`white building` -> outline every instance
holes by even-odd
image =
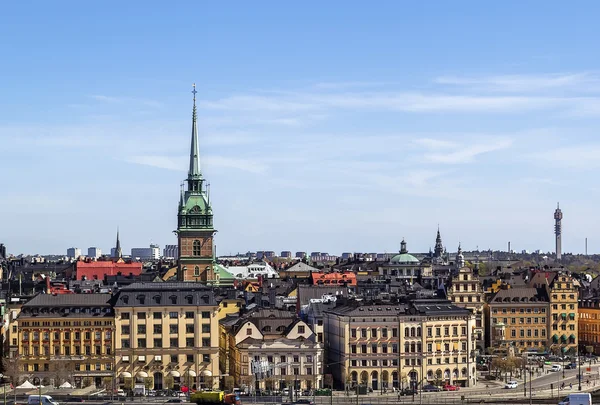
[[[160,250],[158,245],[152,244],[147,248],[131,248],[131,257],[135,259],[144,260],[159,260],[161,256],[160,255]]]
[[[165,245],[165,247],[163,251],[163,257],[166,258],[178,259],[178,245]]]
[[[271,278],[279,278],[278,272],[266,262],[262,262],[258,263],[253,263],[247,266],[231,266],[226,269],[236,278],[239,279],[247,279],[254,280],[258,279],[259,275],[266,279]]]
[[[80,257],[81,255],[81,250],[80,248],[76,248],[72,247],[67,249],[67,256],[70,258],[76,259]]]
[[[88,250],[87,256],[91,258],[99,258],[102,254],[101,249],[96,247],[89,247]]]

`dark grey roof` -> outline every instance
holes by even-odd
[[[513,288],[505,289],[499,291],[490,302],[495,304],[504,303],[508,304],[512,303],[517,304],[521,304],[547,302],[548,299],[545,288],[523,287],[517,287]]]
[[[320,299],[324,295],[331,295],[335,296],[336,294],[340,296],[347,296],[348,288],[341,286],[321,286],[307,285],[299,284],[297,290],[297,294],[300,306],[307,305],[311,299]]]
[[[446,315],[447,316],[468,316],[471,312],[467,309],[459,307],[444,299],[417,299],[410,302],[404,303],[389,303],[360,305],[344,304],[330,310],[325,310],[324,313],[332,313],[341,316],[352,316],[370,318],[417,315],[424,316]]]
[[[45,306],[52,307],[79,307],[86,306],[91,307],[110,306],[109,302],[111,298],[111,294],[61,294],[57,295],[45,294],[39,294],[23,305],[23,308],[32,307],[41,307]]]
[[[212,290],[201,283],[171,282],[162,282],[160,283],[135,283],[122,288],[114,298],[113,302],[115,307],[129,307],[174,306],[214,306],[218,305]]]

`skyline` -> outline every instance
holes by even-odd
[[[0,66],[3,88],[0,94],[0,170],[4,175],[0,209],[3,213],[0,240],[11,253],[62,254],[69,247],[97,246],[109,253],[119,226],[124,252],[133,247],[174,244],[179,186],[187,173],[192,110],[191,83],[197,83],[201,168],[210,185],[218,254],[263,250],[325,251],[331,253],[397,251],[404,237],[411,252],[427,252],[433,245],[438,223],[447,249],[454,252],[460,242],[464,250],[505,250],[509,240],[514,250],[554,251],[553,212],[559,200],[563,213],[562,252],[583,253],[586,236],[590,253],[600,252],[600,221],[594,201],[600,194],[595,182],[599,163],[600,73],[598,56],[590,52],[599,33],[593,18],[600,5],[582,1],[577,8],[533,2],[509,9],[465,1],[463,13],[449,5],[406,5],[383,1],[377,8],[338,2],[295,5],[266,2],[246,7],[181,2],[179,9],[155,3],[145,9],[135,2],[120,6],[117,14],[105,5],[66,3],[29,9],[17,4],[8,5],[0,34],[5,63]],[[564,28],[563,20],[578,22]]]

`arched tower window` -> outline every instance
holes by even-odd
[[[198,277],[199,275],[200,277],[200,270],[199,266],[195,266],[194,269],[194,276]]]
[[[201,244],[199,240],[194,240],[193,245],[193,256],[200,256],[201,254]]]

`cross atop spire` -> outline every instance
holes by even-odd
[[[202,185],[202,177],[200,169],[198,145],[197,115],[196,98],[196,94],[197,92],[195,83],[194,82],[192,91],[193,95],[193,106],[192,129],[189,170],[188,175],[188,191],[193,192],[200,192]]]

